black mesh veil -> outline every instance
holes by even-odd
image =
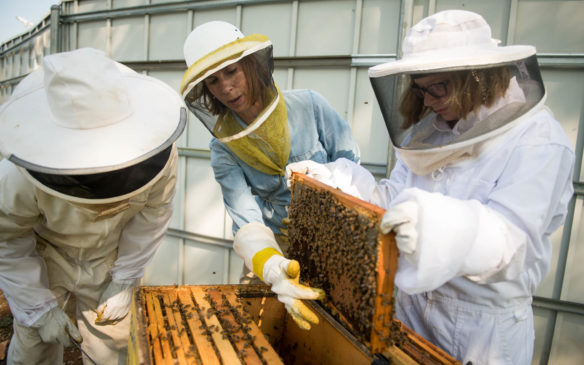
[[[400,113],[399,109],[403,92],[409,86],[411,77],[415,77],[416,73],[401,73],[377,77],[369,77],[380,107],[382,115],[392,143],[396,147],[404,149],[425,149],[449,145],[473,139],[503,127],[527,112],[540,102],[545,94],[545,90],[535,54],[524,59],[501,64],[469,68],[458,68],[419,72],[424,74],[479,69],[488,69],[494,67],[506,67],[511,78],[516,81],[525,98],[523,103],[513,103],[499,110],[458,136],[449,140],[442,139],[438,142],[431,137],[432,132],[430,124],[424,125],[425,121],[432,118],[423,117],[418,123],[404,127],[404,119]]]

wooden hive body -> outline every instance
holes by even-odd
[[[385,210],[354,198],[300,175],[294,175],[290,211],[291,224],[289,228],[292,254],[301,262],[301,278],[309,284],[325,288],[328,299],[324,302],[304,301],[321,321],[309,331],[300,330],[267,285],[164,286],[160,287],[140,287],[135,289],[132,304],[128,365],[210,364],[304,364],[323,365],[342,364],[369,365],[375,360],[387,359],[391,364],[460,364],[447,354],[422,338],[392,317],[392,305],[393,279],[397,265],[397,251],[392,235],[380,235],[376,227]],[[301,245],[312,245],[320,238],[325,245],[318,250]],[[334,253],[330,253],[332,229],[332,238],[346,240],[332,245]],[[309,210],[299,206],[295,204],[308,204]],[[348,247],[335,250],[341,243]]]
[[[363,344],[319,305],[311,300],[305,302],[319,318],[319,324],[306,331],[299,329],[270,289],[264,285],[234,285],[200,286],[183,286],[137,287],[134,292],[131,313],[131,329],[128,352],[128,365],[213,364],[243,364],[332,365],[338,364],[369,365],[381,355],[372,355]],[[423,339],[404,325],[394,320],[391,329],[395,342],[380,354],[391,363],[404,365],[417,364],[437,365],[442,364],[460,364],[445,353]]]
[[[265,285],[219,285],[215,286],[184,286],[140,287],[135,290],[133,299],[128,364],[160,365],[165,364],[300,364],[344,364],[367,365],[374,359],[351,335],[336,325],[335,321],[311,302],[306,303],[319,316],[320,322],[310,331],[300,330],[288,315],[283,305]]]

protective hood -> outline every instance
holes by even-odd
[[[519,119],[544,101],[545,92],[533,46],[498,47],[496,41],[492,40],[489,26],[478,14],[458,10],[438,13],[421,21],[410,30],[404,41],[404,57],[398,61],[372,67],[369,71],[369,76],[393,145],[407,166],[417,175],[425,175],[447,164],[475,157],[480,149],[480,144],[512,128]],[[444,120],[445,106],[459,116],[453,120]],[[429,83],[419,86],[421,79]]]
[[[527,45],[521,45],[499,46],[500,41],[492,38],[490,26],[480,15],[469,11],[459,10],[446,10],[434,14],[421,20],[409,30],[402,44],[402,56],[399,60],[371,67],[368,72],[371,79],[396,74],[407,74],[436,72],[476,68],[482,68],[527,58],[535,53],[535,47]]]
[[[82,48],[74,51],[54,54],[44,58],[43,66],[30,74],[19,83],[11,96],[0,108],[0,153],[15,164],[33,172],[54,175],[80,175],[99,174],[127,168],[144,161],[168,149],[181,134],[186,124],[186,112],[180,96],[163,82],[152,77],[139,74],[127,67],[110,59],[101,51],[89,48]]]
[[[193,113],[220,142],[224,143],[241,159],[250,166],[265,173],[273,175],[284,175],[284,169],[290,153],[290,139],[286,107],[282,94],[272,78],[273,68],[272,45],[266,36],[258,34],[245,36],[235,27],[228,23],[215,21],[204,24],[194,29],[186,39],[184,49],[186,62],[189,67],[183,78],[180,89],[187,106]],[[204,84],[204,80],[215,73],[237,62],[253,67],[253,71],[244,72],[248,89],[253,83],[259,92],[262,103],[261,111],[253,121],[246,123],[235,113],[214,97]]]

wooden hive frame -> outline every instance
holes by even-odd
[[[292,196],[289,212],[290,221],[289,232],[290,247],[289,256],[298,260],[301,264],[301,279],[310,285],[326,287],[328,298],[323,301],[323,307],[366,346],[373,355],[377,354],[389,359],[391,364],[408,365],[418,364],[431,365],[461,365],[459,361],[420,336],[398,320],[393,317],[393,303],[394,279],[397,268],[398,251],[395,241],[394,233],[382,234],[379,230],[379,223],[385,212],[384,209],[347,194],[300,173],[293,173],[291,180],[291,190]],[[362,305],[372,307],[366,318],[359,318],[368,322],[370,326],[365,327],[368,331],[362,332],[351,319],[351,314],[343,306],[349,299],[343,296],[343,291],[335,290],[330,281],[339,281],[334,274],[330,276],[331,267],[336,267],[337,272],[347,269],[327,259],[327,252],[310,253],[323,237],[338,236],[333,230],[339,228],[347,232],[344,236],[348,240],[341,242],[333,242],[326,250],[339,250],[352,259],[357,258],[348,264],[360,269],[352,272],[357,273],[362,269],[362,278],[371,281],[371,289],[375,290],[374,301]],[[373,251],[365,255],[350,250],[365,248]],[[353,290],[363,284],[362,280],[352,284]],[[354,234],[359,227],[363,228],[366,233]],[[361,300],[356,294],[356,301]],[[367,240],[369,245],[363,245]]]
[[[382,352],[392,343],[391,332],[393,303],[392,299],[394,278],[397,267],[398,252],[393,234],[381,234],[378,229],[378,224],[386,210],[349,195],[302,174],[294,173],[291,179],[291,192],[292,196],[289,211],[290,222],[289,231],[290,249],[288,255],[301,263],[301,279],[310,285],[320,287],[326,291],[328,296],[323,302],[326,309],[362,342],[367,345],[373,354]],[[337,249],[342,255],[336,254]]]
[[[242,300],[245,296],[245,292],[254,292],[264,296],[273,296],[267,286],[196,286],[138,287],[134,293],[131,317],[131,329],[128,353],[128,364],[186,364],[282,364],[280,357],[275,351],[264,334],[243,308]]]

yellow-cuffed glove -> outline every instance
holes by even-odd
[[[271,286],[272,291],[277,294],[278,300],[284,304],[288,312],[301,329],[309,330],[312,324],[319,324],[318,317],[301,300],[323,299],[325,295],[323,290],[309,287],[299,283],[300,264],[295,260],[290,260],[283,257],[275,239],[273,232],[263,224],[256,222],[251,222],[240,228],[234,239],[234,249],[243,259],[248,268],[254,272],[262,281]]]
[[[278,300],[285,304],[286,309],[293,319],[301,329],[309,330],[312,324],[319,324],[318,318],[302,301],[302,299],[314,300],[315,299],[322,299],[326,296],[323,290],[309,287],[299,283],[300,264],[295,260],[290,260],[285,258],[279,253],[271,248],[266,248],[255,255],[252,260],[255,268],[259,269],[256,273],[263,281],[271,286],[272,291],[278,295]],[[263,272],[263,276],[258,275],[258,272]]]
[[[280,228],[282,235],[286,237],[287,240],[288,238],[288,229],[290,222],[290,221],[289,217],[286,217],[282,219],[281,222],[283,225],[284,226]]]

